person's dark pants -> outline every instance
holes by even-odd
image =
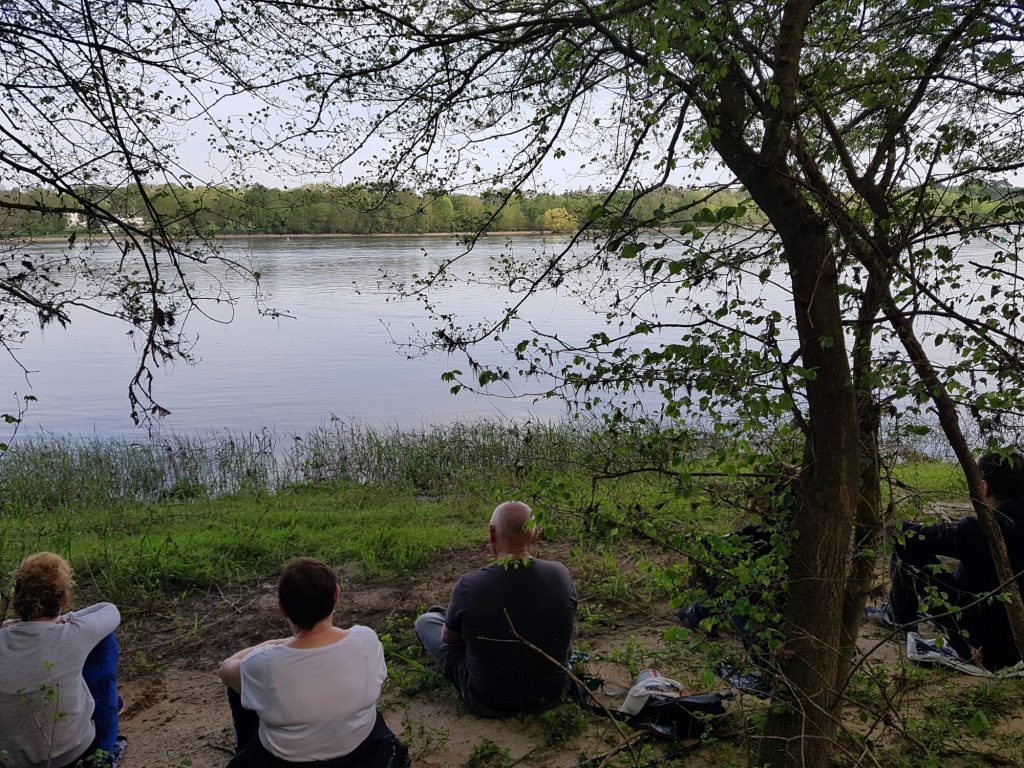
[[[961,616],[956,609],[970,604],[976,600],[976,594],[961,592],[948,566],[936,556],[931,554],[908,555],[901,558],[894,555],[890,562],[891,586],[889,596],[889,603],[894,623],[911,631],[916,631],[920,615],[921,596],[929,597],[929,593],[935,593],[935,598],[949,605],[937,605],[930,612],[930,619],[950,633],[949,640],[954,649],[965,658],[971,658],[970,646],[961,634]],[[908,525],[904,528],[912,535],[916,535],[920,526]]]
[[[120,707],[117,690],[117,669],[119,658],[119,645],[113,633],[101,640],[90,653],[85,662],[82,674],[95,703],[93,717],[96,733],[96,748],[109,754],[113,751],[118,734],[118,712]]]
[[[462,700],[473,714],[482,717],[491,718],[506,717],[509,713],[496,710],[481,702],[471,689],[466,659],[466,646],[449,646],[443,642],[442,637],[445,615],[435,610],[422,615],[416,620],[415,627],[418,638],[428,654],[441,670],[446,679],[451,682]]]
[[[227,695],[235,732],[235,755],[226,768],[287,768],[291,766],[304,766],[308,768],[408,768],[411,764],[408,751],[386,724],[381,713],[377,712],[374,727],[364,741],[351,753],[331,760],[297,762],[284,760],[273,755],[264,747],[258,736],[259,720],[257,713],[242,707],[240,694],[228,687]]]
[[[238,754],[255,741],[258,741],[259,717],[254,711],[244,708],[241,703],[240,693],[228,687],[227,697],[231,713],[235,736],[235,753]]]

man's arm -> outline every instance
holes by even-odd
[[[961,560],[965,552],[969,552],[984,544],[976,519],[972,517],[953,523],[939,523],[925,526],[917,525],[907,525],[902,528],[903,540],[895,545],[894,552],[897,558],[912,561],[921,556],[943,556]]]
[[[465,645],[465,640],[462,633],[462,621],[467,599],[465,594],[466,588],[466,579],[464,575],[454,586],[448,607],[445,613],[445,619],[442,629],[441,639],[444,644],[454,647],[460,647]]]

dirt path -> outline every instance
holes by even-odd
[[[122,718],[122,731],[130,741],[122,768],[163,768],[223,766],[231,754],[233,731],[223,688],[212,665],[196,669],[192,661],[182,660],[159,672],[127,680],[120,686],[128,706]],[[478,718],[466,712],[451,689],[446,687],[405,698],[393,691],[387,692],[382,702],[386,720],[409,746],[416,766],[421,768],[462,766],[485,738],[507,750],[513,764],[544,766],[577,766],[581,750],[593,755],[609,750],[621,739],[613,726],[602,722],[589,723],[583,733],[560,747],[543,748],[545,730],[534,716],[497,721]],[[661,630],[647,630],[642,633],[620,631],[603,636],[592,651],[599,656],[626,641],[657,645]],[[618,665],[597,663],[591,666],[593,672],[613,680],[624,673]]]

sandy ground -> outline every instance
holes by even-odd
[[[267,638],[287,634],[287,627],[276,613],[275,584],[267,582],[244,596],[206,595],[166,615],[148,615],[124,626],[121,691],[127,705],[120,726],[130,741],[122,768],[222,767],[230,757],[233,735],[223,688],[215,673],[220,660],[238,649]],[[464,766],[473,749],[485,738],[508,750],[513,766],[577,766],[581,750],[592,756],[609,751],[621,742],[621,736],[610,723],[593,718],[582,735],[559,747],[543,747],[543,727],[534,716],[497,721],[475,718],[461,707],[453,691],[445,686],[406,696],[386,687],[382,705],[388,725],[408,743],[416,767]],[[462,572],[483,562],[483,553],[463,552],[447,555],[434,564],[429,582],[425,576],[385,586],[359,584],[354,578],[343,593],[342,606],[336,619],[341,627],[360,622],[379,631],[408,632],[417,612],[434,603],[445,604],[451,587]],[[663,631],[674,624],[667,608],[662,616],[634,616],[606,629],[590,630],[586,640],[592,658],[589,671],[606,679],[611,690],[630,682],[625,667],[610,660],[611,652],[628,644],[659,647]],[[885,642],[881,631],[868,627],[859,645],[870,654],[867,663],[895,667],[904,663],[899,642]],[[723,766],[706,747],[686,756],[686,766]],[[1019,733],[1024,724],[1024,716],[1000,723],[1000,728]],[[753,701],[740,696],[729,708],[738,710]],[[550,550],[540,556],[557,557],[561,552]]]
[[[120,726],[129,743],[122,768],[222,767],[230,757],[233,738],[229,711],[216,670],[223,657],[265,638],[287,634],[287,627],[276,613],[275,584],[267,581],[245,596],[206,595],[168,615],[147,615],[124,627],[120,689],[127,705]],[[596,718],[577,739],[563,746],[542,748],[543,728],[533,716],[496,721],[478,718],[466,712],[451,689],[445,686],[406,697],[387,686],[381,704],[388,724],[408,744],[416,767],[463,766],[473,749],[486,738],[508,751],[514,765],[577,766],[581,749],[592,756],[611,750],[623,740],[615,727]],[[340,626],[362,623],[381,632],[397,626],[410,632],[416,613],[432,604],[446,604],[452,586],[461,573],[486,561],[482,551],[450,553],[434,563],[429,582],[424,576],[388,586],[347,584],[335,622]],[[668,609],[654,621],[640,620],[591,634],[587,642],[594,661],[587,670],[607,679],[609,690],[616,694],[629,679],[622,666],[599,660],[627,642],[655,647],[661,643],[661,633],[673,623]],[[550,544],[540,556],[561,557],[564,549]]]

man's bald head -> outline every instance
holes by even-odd
[[[532,509],[524,503],[516,501],[507,501],[495,508],[490,520],[490,535],[492,546],[495,550],[496,555],[513,553],[525,555],[537,536],[537,528],[527,526],[532,520]]]

